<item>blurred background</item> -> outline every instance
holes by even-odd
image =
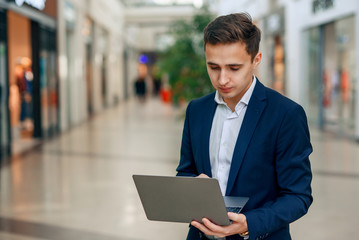
[[[314,202],[308,214],[292,225],[293,239],[358,239],[359,187],[359,4],[357,0],[102,0],[0,0],[0,239],[18,240],[103,239],[185,239],[188,224],[150,222],[146,218],[132,180],[132,174],[149,174],[174,175],[178,162],[185,107],[190,100],[213,91],[206,70],[202,38],[202,30],[215,16],[237,12],[248,12],[262,31],[261,49],[263,60],[256,74],[261,82],[301,104],[307,112],[314,150],[311,159],[314,177],[313,182]]]

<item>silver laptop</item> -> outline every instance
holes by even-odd
[[[160,176],[138,175],[132,175],[146,215],[149,220],[175,222],[180,222],[189,223],[193,220],[201,222],[204,217],[219,225],[229,225],[230,221],[227,214],[228,211],[239,213],[247,202],[249,198],[245,197],[223,197],[217,179],[209,178],[179,177]]]

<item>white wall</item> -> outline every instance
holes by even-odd
[[[60,126],[61,130],[65,130],[81,122],[87,118],[85,93],[86,87],[84,80],[83,63],[84,65],[83,52],[84,50],[82,42],[82,27],[85,14],[84,10],[85,3],[80,0],[76,0],[68,1],[73,5],[76,15],[74,23],[74,28],[70,44],[70,58],[69,60],[66,51],[67,46],[66,40],[67,32],[66,34],[65,5],[65,0],[58,0],[58,44],[59,66],[60,114]],[[68,61],[71,61],[71,65],[68,69]]]
[[[107,47],[105,51],[108,59],[106,68],[107,72],[107,102],[110,106],[113,105],[115,97],[121,99],[122,95],[123,69],[122,65],[123,49],[123,9],[119,1],[115,0],[100,1],[92,0],[68,0],[74,7],[76,12],[75,27],[73,34],[73,38],[70,44],[72,49],[71,56],[73,64],[68,70],[67,66],[66,43],[66,35],[65,0],[58,0],[58,41],[60,96],[60,120],[61,130],[65,130],[76,124],[80,123],[88,118],[87,107],[87,87],[85,77],[85,44],[82,32],[84,25],[85,18],[88,17],[94,21],[94,42],[93,57],[93,94],[92,99],[95,113],[101,111],[103,107],[101,92],[101,62],[99,59],[100,49],[97,44],[102,33],[101,28],[107,33],[108,39]],[[71,76],[68,82],[67,75]]]
[[[98,41],[101,37],[102,32],[99,28],[105,30],[107,37],[107,46],[106,50],[107,62],[106,70],[107,80],[106,86],[107,98],[106,100],[108,105],[113,105],[116,98],[123,99],[123,73],[124,71],[122,62],[123,56],[123,52],[124,10],[117,0],[97,1],[94,0],[90,1],[89,16],[95,21],[95,47],[94,52],[95,56],[94,75],[94,89],[94,106],[95,112],[101,111],[103,104],[101,94],[102,89],[101,82],[101,62],[99,58],[100,52]]]

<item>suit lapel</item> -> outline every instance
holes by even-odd
[[[212,177],[210,160],[209,149],[210,134],[213,120],[217,105],[215,101],[214,100],[214,94],[212,94],[213,96],[210,100],[208,107],[204,112],[202,129],[201,140],[202,148],[200,149],[203,149],[202,154],[202,161],[203,165],[204,173],[210,177]]]
[[[230,195],[236,179],[247,149],[255,129],[257,125],[261,115],[267,103],[266,100],[265,88],[257,79],[256,85],[249,103],[243,121],[237,140],[233,155],[226,192],[226,195]]]

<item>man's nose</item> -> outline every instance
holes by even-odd
[[[229,78],[225,70],[222,70],[220,73],[218,81],[221,86],[224,86],[228,83],[229,79]]]

